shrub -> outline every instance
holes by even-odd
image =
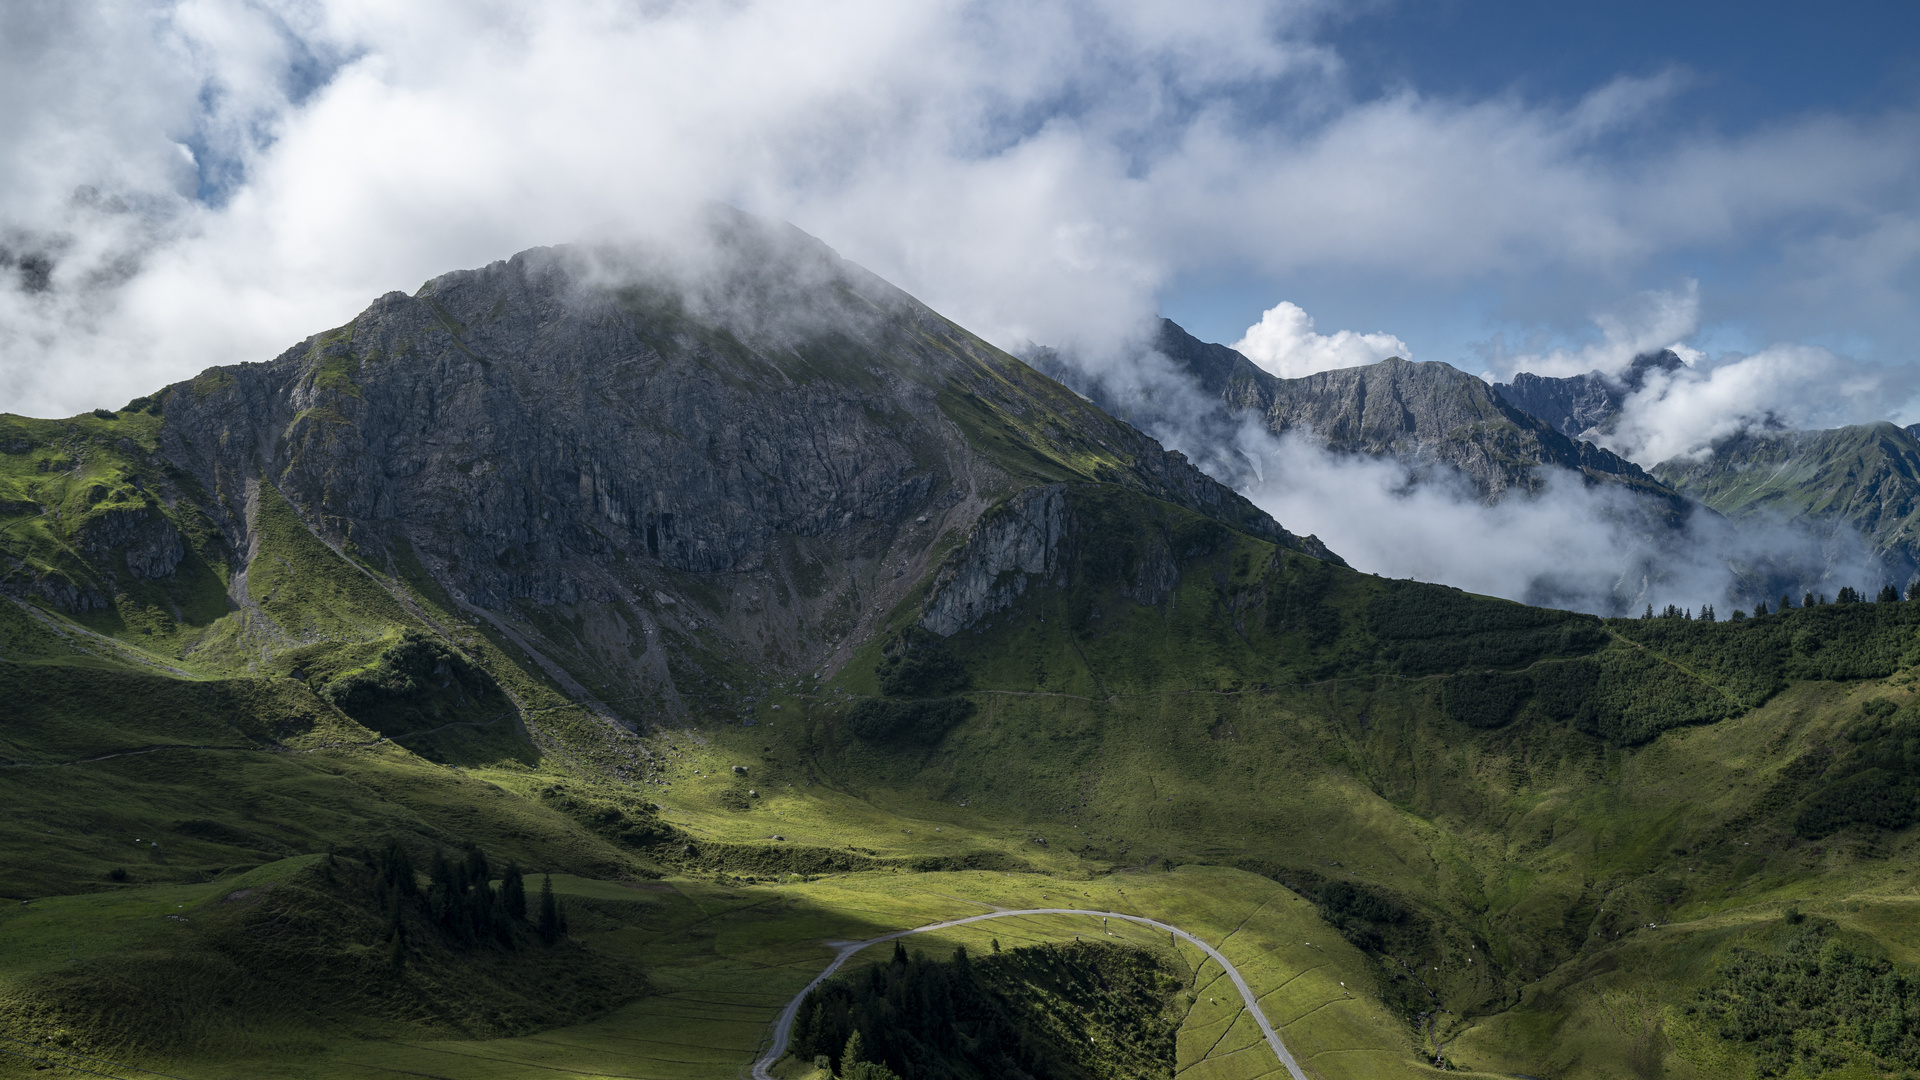
[[[848,713],[848,728],[857,737],[867,741],[927,745],[935,743],[975,712],[974,702],[963,698],[948,698],[939,700],[901,702],[872,699],[862,700]]]

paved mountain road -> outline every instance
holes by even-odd
[[[1269,1046],[1294,1080],[1308,1080],[1267,1018],[1241,974],[1219,951],[1188,932],[1158,920],[1115,912],[1085,909],[1055,908],[1035,908],[996,911],[891,933],[863,941],[840,945],[833,961],[788,1003],[775,1023],[771,1047],[752,1065],[753,1080],[775,1080],[769,1070],[784,1056],[797,1012],[809,992],[829,978],[852,956],[870,946],[915,934],[936,931],[991,919],[1035,915],[1080,915],[1122,920],[1152,927],[1168,932],[1198,948],[1221,965],[1238,990],[1247,1009],[1260,1028]]]

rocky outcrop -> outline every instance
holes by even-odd
[[[1627,397],[1641,389],[1650,373],[1657,371],[1670,373],[1684,366],[1682,359],[1669,349],[1636,357],[1625,371],[1614,377],[1597,371],[1574,377],[1546,377],[1523,372],[1516,375],[1512,383],[1495,383],[1491,389],[1504,401],[1574,439],[1609,432]]]
[[[1068,511],[1065,484],[1028,489],[979,518],[966,541],[942,566],[933,582],[919,625],[941,636],[948,636],[1012,605],[1036,579],[1058,583],[1063,579]]]
[[[80,545],[97,565],[112,566],[114,552],[123,556],[129,572],[144,579],[157,580],[171,576],[184,557],[185,551],[179,531],[157,507],[135,506],[115,506],[93,513],[78,530]]]

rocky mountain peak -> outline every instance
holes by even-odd
[[[1251,417],[1272,435],[1299,434],[1339,451],[1391,457],[1418,468],[1445,467],[1458,470],[1490,502],[1512,491],[1537,491],[1546,481],[1545,467],[1565,468],[1595,483],[1621,484],[1662,501],[1661,514],[1682,513],[1682,501],[1634,464],[1592,444],[1577,441],[1508,402],[1477,377],[1441,362],[1413,362],[1396,356],[1372,365],[1321,372],[1292,380],[1274,376],[1231,348],[1199,341],[1172,321],[1161,319],[1151,348],[1194,386],[1193,401],[1169,401],[1158,387],[1123,384],[1109,376],[1092,375],[1055,353],[1039,349],[1034,362],[1116,414],[1150,431],[1175,432],[1212,447],[1232,446],[1242,422]],[[1231,461],[1214,464],[1231,472]]]
[[[227,566],[232,604],[257,603],[247,583],[264,516],[281,501],[312,536],[372,572],[430,578],[468,617],[489,621],[578,680],[609,693],[664,703],[677,665],[745,664],[758,670],[807,671],[838,665],[973,534],[987,510],[1047,485],[1115,485],[1325,559],[1333,558],[1179,456],[792,228],[718,209],[696,237],[643,245],[546,247],[380,297],[342,327],[311,336],[269,362],[213,368],[150,399],[159,415],[151,457],[165,490],[154,505],[92,516],[94,547],[126,554],[131,576],[166,574],[181,559],[180,533],[190,515],[206,562]],[[7,587],[78,604],[115,604],[119,557],[74,565],[23,558]],[[263,651],[299,643],[302,631],[262,616],[246,623]]]
[[[1664,349],[1636,356],[1624,371],[1611,375],[1596,371],[1572,377],[1552,377],[1523,373],[1516,374],[1512,383],[1493,384],[1494,392],[1512,406],[1542,420],[1572,439],[1609,430],[1628,396],[1644,387],[1647,377],[1655,371],[1670,373],[1686,365],[1673,350]]]

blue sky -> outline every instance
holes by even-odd
[[[1320,36],[1342,59],[1347,90],[1361,100],[1407,92],[1456,101],[1512,100],[1539,106],[1567,106],[1616,79],[1672,77],[1676,89],[1653,115],[1601,151],[1602,158],[1627,163],[1697,135],[1742,136],[1813,118],[1899,118],[1910,133],[1920,97],[1920,4],[1888,1],[1804,5],[1703,2],[1548,4],[1493,0],[1439,0],[1433,3],[1368,3],[1323,24]],[[1395,332],[1424,359],[1445,360],[1473,370],[1495,334],[1539,349],[1578,344],[1596,334],[1580,305],[1604,309],[1623,291],[1672,288],[1690,278],[1702,286],[1702,326],[1696,341],[1708,349],[1748,352],[1785,338],[1819,344],[1856,357],[1900,364],[1920,357],[1912,343],[1912,314],[1898,310],[1833,310],[1815,301],[1779,304],[1782,279],[1792,275],[1793,246],[1821,226],[1818,213],[1788,218],[1710,243],[1679,247],[1598,276],[1586,268],[1533,267],[1524,275],[1491,274],[1438,281],[1371,266],[1360,273],[1265,274],[1252,267],[1216,267],[1178,275],[1159,293],[1163,312],[1207,340],[1232,341],[1277,298],[1291,299],[1327,326]],[[1918,284],[1912,260],[1896,270],[1900,298],[1913,298]]]

